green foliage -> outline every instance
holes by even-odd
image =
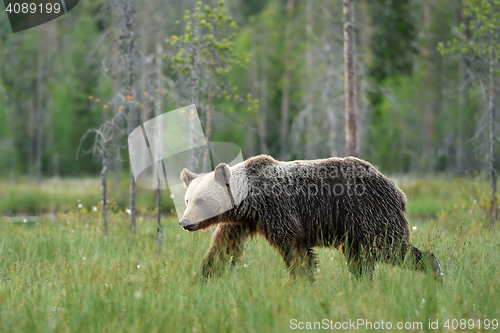
[[[88,98],[89,94],[103,96],[109,92],[109,83],[103,84],[104,79],[101,72],[101,60],[98,54],[85,58],[94,47],[102,31],[98,20],[93,17],[102,5],[100,1],[90,0],[82,3],[79,10],[73,12],[71,21],[65,20],[57,20],[57,37],[42,27],[39,31],[29,30],[13,36],[2,34],[2,40],[9,42],[3,44],[2,51],[8,50],[2,58],[2,83],[9,95],[8,103],[1,103],[9,109],[9,122],[0,121],[0,128],[6,126],[13,131],[8,135],[15,144],[15,174],[27,174],[34,164],[32,159],[35,143],[33,139],[34,127],[43,127],[43,142],[42,170],[44,175],[54,175],[55,169],[63,176],[92,174],[100,170],[99,165],[89,158],[76,160],[75,155],[81,137],[87,129],[94,127],[102,121],[102,115]],[[42,89],[43,99],[42,124],[34,124],[33,116],[36,95],[37,57],[40,49],[45,55]],[[10,155],[0,153],[0,159],[10,162]],[[9,174],[4,171],[0,177]],[[12,118],[14,123],[9,123]]]
[[[395,179],[398,185],[403,191],[407,198],[407,214],[410,221],[421,219],[436,218],[441,214],[448,211],[452,211],[456,210],[463,205],[465,206],[467,200],[462,195],[462,182],[465,180],[461,178],[435,177],[429,178],[396,178]],[[461,213],[465,215],[465,210]]]
[[[478,55],[484,55],[488,54],[490,45],[490,39],[492,39],[493,47],[497,56],[500,52],[500,41],[499,37],[500,29],[500,0],[467,0],[467,5],[463,9],[464,14],[471,19],[468,27],[463,23],[456,29],[459,36],[454,38],[446,43],[446,47],[442,41],[438,46],[438,50],[444,55],[453,52],[468,53],[473,52]]]
[[[236,23],[226,12],[223,1],[220,1],[217,7],[211,8],[207,5],[203,7],[202,3],[198,2],[196,8],[193,12],[187,10],[184,18],[185,22],[185,33],[178,37],[173,35],[169,41],[172,46],[178,44],[178,52],[172,59],[173,67],[179,70],[184,75],[188,73],[192,70],[191,65],[193,57],[197,57],[201,64],[216,70],[216,73],[220,75],[228,73],[228,66],[233,64],[240,65],[249,63],[249,53],[237,53],[233,51],[234,47],[234,41],[238,27]]]
[[[400,138],[405,130],[403,127],[405,119],[411,114],[412,100],[415,89],[414,85],[415,81],[405,76],[386,77],[385,86],[394,94],[377,94],[378,103],[374,105],[371,117],[372,126],[369,130],[370,137],[374,140],[375,144],[371,146],[372,150],[366,152],[367,157],[372,163],[389,172],[404,172],[408,167],[408,157],[404,152]],[[393,153],[398,150],[398,154]]]
[[[86,57],[93,46],[98,35],[96,27],[93,23],[91,17],[87,15],[81,15],[71,34],[75,41],[68,53],[66,75],[62,76],[60,80],[53,83],[53,98],[52,102],[54,118],[54,127],[50,129],[54,136],[54,152],[60,152],[61,158],[60,169],[61,175],[82,174],[91,174],[100,170],[99,163],[90,158],[80,158],[76,161],[76,149],[84,133],[90,128],[96,127],[104,119],[100,109],[94,107],[94,101],[89,96],[101,95],[100,82],[103,78],[101,74],[101,65],[98,57],[93,57],[84,62],[81,61]],[[82,9],[90,12],[92,9],[91,2]]]
[[[265,7],[269,2],[269,0],[252,0],[254,1],[239,0],[238,3],[239,7],[245,17],[251,17],[255,15],[258,15]]]
[[[416,80],[410,77],[413,72],[415,57],[418,52],[416,45],[417,31],[412,14],[412,4],[410,0],[396,1],[385,1],[369,2],[373,28],[370,42],[371,62],[368,66],[368,74],[376,89],[372,89],[368,94],[372,110],[369,121],[370,127],[368,133],[369,141],[373,143],[366,151],[367,158],[387,172],[402,172],[407,169],[409,163],[407,154],[405,154],[400,139],[404,125],[403,121],[409,112],[409,105],[412,100],[411,94],[415,91]],[[392,88],[396,89],[393,96],[389,96]],[[389,88],[389,95],[383,88]],[[402,105],[394,105],[395,102]]]
[[[213,96],[207,96],[206,100],[216,98],[220,100],[246,102],[249,113],[258,109],[258,101],[253,99],[250,93],[245,100],[237,91],[237,86],[228,84],[228,75],[230,70],[235,67],[246,67],[250,60],[250,54],[243,51],[236,51],[235,43],[238,27],[237,23],[228,15],[223,1],[219,1],[218,5],[212,8],[199,1],[193,11],[186,11],[184,16],[185,24],[184,33],[178,37],[174,35],[166,41],[172,46],[176,47],[177,53],[171,58],[172,68],[178,71],[184,76],[190,74],[204,72],[217,87],[211,88],[217,91]]]
[[[369,1],[373,26],[370,47],[372,55],[372,63],[370,66],[370,75],[379,83],[389,76],[402,75],[408,75],[412,73],[413,64],[415,55],[418,51],[415,46],[417,32],[412,14],[412,5],[410,0],[401,0],[395,1],[384,0],[380,1]]]
[[[267,88],[267,100],[262,102],[267,103],[267,141],[271,155],[277,156],[279,149],[278,143],[280,139],[280,112],[282,100],[285,50],[286,10],[283,2],[277,1],[269,1],[259,14],[253,17],[250,24],[244,27],[238,37],[239,45],[249,51],[252,50],[260,66],[266,60]],[[302,105],[304,90],[300,89],[304,79],[304,69],[303,48],[297,46],[297,40],[303,39],[304,28],[303,21],[298,20],[292,26],[292,45],[290,57],[292,65],[290,69],[291,74],[290,99],[290,118],[293,119]],[[234,71],[231,78],[234,85],[246,85],[246,91],[251,91],[252,77],[250,72],[245,73]],[[255,44],[253,50],[251,41],[253,37]],[[247,118],[251,118],[252,114],[248,114]]]
[[[366,1],[368,12],[356,4],[357,19],[370,14],[371,20],[356,22],[357,42],[361,43],[363,33],[369,30],[367,43],[356,47],[360,60],[367,68],[359,67],[358,85],[369,95],[367,106],[363,90],[359,90],[361,155],[388,173],[421,171],[425,129],[424,100],[435,110],[435,131],[431,144],[431,171],[455,170],[458,152],[463,152],[464,167],[460,170],[480,169],[484,160],[482,151],[476,151],[484,137],[475,136],[481,126],[476,110],[481,106],[480,90],[471,79],[465,94],[459,94],[461,66],[455,57],[441,57],[436,51],[437,42],[444,42],[439,50],[475,53],[485,51],[489,30],[494,29],[495,51],[498,51],[498,0],[469,0],[466,12],[472,24],[453,29],[461,18],[458,1],[454,7],[443,1],[432,2],[429,31],[422,31],[422,4],[412,0],[393,1]],[[259,141],[257,133],[247,134],[245,126],[258,128],[258,104],[266,103],[266,145],[269,153],[276,156],[279,148],[285,50],[286,0],[227,0],[223,3],[204,1],[186,12],[186,2],[148,2],[148,6],[137,6],[138,49],[145,55],[155,55],[156,37],[169,33],[163,75],[166,90],[179,90],[165,98],[171,104],[163,110],[174,109],[189,96],[193,61],[197,58],[198,102],[207,105],[209,73],[213,70],[215,81],[213,139],[235,142],[245,148],[247,140]],[[57,38],[42,32],[29,31],[12,35],[6,19],[0,22],[2,85],[9,99],[0,98],[0,177],[6,178],[13,159],[16,175],[22,176],[33,170],[34,132],[32,119],[36,93],[36,56],[42,47],[55,49],[46,55],[44,77],[44,103],[43,174],[68,176],[95,174],[100,170],[100,162],[89,157],[74,159],[81,135],[88,129],[97,127],[116,110],[103,110],[103,103],[110,101],[115,77],[121,77],[120,70],[109,66],[110,54],[116,54],[116,45],[108,42],[116,37],[114,30],[105,35],[115,17],[102,9],[102,0],[87,0],[70,15],[57,20]],[[295,126],[302,121],[298,113],[305,109],[308,90],[314,90],[314,142],[319,157],[327,157],[331,152],[328,140],[330,126],[324,112],[326,103],[335,103],[339,126],[343,128],[342,105],[337,98],[344,89],[341,75],[342,43],[342,4],[337,1],[313,1],[312,46],[305,43],[306,2],[295,1],[291,31],[290,125],[300,132],[308,125]],[[305,136],[300,133],[297,151],[290,152],[290,158],[303,158]],[[311,46],[313,55],[312,75],[306,72],[305,52]],[[430,57],[425,58],[417,52],[425,32]],[[342,154],[343,134],[336,135],[337,154]],[[138,102],[141,110],[148,111],[150,101],[134,101],[131,106]],[[259,96],[265,75],[267,85],[265,101]],[[260,153],[259,145],[255,145],[243,155]],[[484,65],[471,59],[469,68]],[[465,28],[470,30],[470,37],[464,41]],[[249,66],[249,52],[256,62]],[[329,89],[325,86],[327,74],[330,78]],[[125,149],[121,159],[127,160]],[[429,75],[423,72],[424,63]],[[155,79],[141,76],[141,80]]]
[[[100,178],[87,178],[73,179],[67,178],[65,179],[50,179],[42,181],[39,185],[30,183],[24,178],[15,183],[8,183],[0,182],[0,215],[6,215],[29,214],[27,215],[67,212],[73,210],[79,211],[78,204],[90,212],[94,206],[99,207],[101,199],[100,192]],[[117,209],[123,212],[129,206],[128,187],[128,173],[124,175],[119,184],[110,184],[108,197],[116,203]],[[156,192],[137,187],[137,203],[138,211],[142,213],[148,213],[156,209]],[[163,212],[171,212],[174,208],[173,201],[169,198],[170,192],[167,190],[162,192],[163,199],[161,208]]]

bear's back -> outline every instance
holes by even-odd
[[[308,160],[300,160],[281,162],[268,155],[260,155],[247,159],[243,164],[245,168],[245,173],[251,183],[261,185],[262,183],[273,184],[291,185],[296,186],[299,184],[311,184],[315,183],[320,186],[326,183],[333,185],[337,184],[350,185],[354,186],[359,185],[364,186],[368,196],[373,195],[377,197],[381,196],[386,197],[399,209],[406,211],[406,198],[404,194],[396,185],[393,181],[386,177],[381,173],[370,163],[364,160],[354,157],[349,156],[344,158],[334,157],[324,159]]]

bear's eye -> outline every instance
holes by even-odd
[[[186,205],[188,205],[188,200],[184,201],[186,202]]]
[[[195,203],[197,205],[199,205],[203,203],[203,199],[197,199]]]

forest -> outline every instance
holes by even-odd
[[[384,172],[395,174],[413,173],[420,174],[446,173],[462,175],[487,169],[488,148],[489,55],[481,46],[489,40],[487,36],[472,35],[483,23],[473,14],[465,16],[463,7],[468,3],[460,0],[426,1],[366,1],[355,3],[355,60],[358,156],[369,161]],[[212,135],[214,140],[235,142],[242,147],[244,158],[264,153],[282,160],[325,158],[331,156],[345,156],[345,115],[342,2],[336,1],[263,1],[229,1],[225,5],[229,20],[216,38],[227,38],[226,49],[217,51],[216,91],[211,102],[213,108]],[[45,177],[95,175],[100,169],[99,159],[76,157],[80,140],[88,129],[97,128],[126,106],[126,68],[122,58],[122,12],[103,1],[86,0],[65,16],[32,29],[12,35],[6,15],[2,15],[1,31],[0,176],[6,180],[27,176],[36,182]],[[161,103],[161,113],[189,104],[190,79],[179,52],[185,45],[170,43],[187,32],[186,11],[196,9],[196,1],[149,1],[133,8],[132,25],[135,61],[133,70],[137,77],[134,88],[145,93],[133,98],[138,103],[141,122],[155,116],[153,103]],[[128,165],[125,135],[117,135],[109,167],[119,175]],[[199,81],[197,105],[205,132],[208,105],[208,78]],[[443,54],[437,46],[459,39],[460,50]],[[478,45],[478,52],[459,52],[465,43],[461,35]],[[207,74],[209,65],[203,64],[199,70]],[[118,125],[125,128],[125,119],[117,119]],[[258,103],[249,105],[247,95]],[[205,4],[217,7],[217,0]]]
[[[406,331],[431,330],[431,322],[439,321],[436,331],[463,329],[486,330],[498,327],[499,258],[497,225],[500,200],[497,192],[499,79],[500,69],[500,0],[156,0],[148,1],[118,0],[46,1],[36,0],[32,3],[61,3],[65,11],[58,17],[20,31],[12,19],[13,5],[0,8],[0,331],[122,331],[273,332],[293,329],[292,323],[321,322],[324,317],[337,323],[362,318],[403,323]],[[171,111],[193,105],[207,144],[232,143],[240,147],[243,160],[264,153],[280,161],[308,160],[353,156],[366,160],[405,192],[413,244],[432,250],[441,261],[445,277],[437,284],[430,275],[379,264],[372,281],[350,278],[341,254],[329,249],[315,249],[320,263],[314,284],[288,277],[279,256],[258,236],[244,245],[242,264],[205,283],[192,282],[213,231],[181,233],[173,188],[143,188],[132,171],[130,137],[135,128],[147,132],[145,124]],[[199,171],[213,171],[206,154],[196,162]],[[179,128],[168,135],[183,137]]]

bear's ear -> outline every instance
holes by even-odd
[[[184,168],[181,173],[181,180],[183,181],[184,185],[186,188],[187,189],[190,184],[197,176],[197,174],[189,171],[187,168]]]
[[[229,186],[230,182],[231,171],[229,166],[225,163],[221,163],[215,168],[214,173],[214,177],[217,182],[224,186],[226,185]]]

